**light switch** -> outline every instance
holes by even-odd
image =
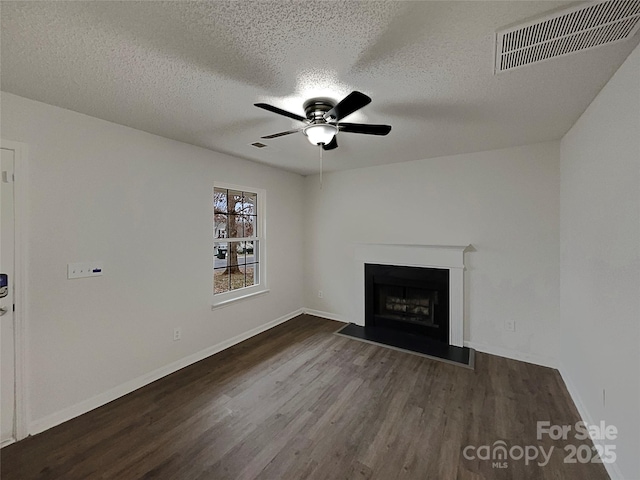
[[[68,279],[82,278],[89,277],[99,276],[103,275],[103,261],[95,261],[93,262],[69,263],[68,266]]]

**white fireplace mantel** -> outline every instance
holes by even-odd
[[[449,269],[449,344],[463,348],[464,324],[464,297],[463,288],[464,252],[470,245],[415,245],[393,244],[355,244],[355,263],[356,295],[355,304],[356,310],[354,318],[357,325],[365,326],[365,264],[375,264],[409,266],[429,268]]]

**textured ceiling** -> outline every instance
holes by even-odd
[[[1,90],[207,148],[306,174],[318,171],[318,152],[301,133],[262,142],[269,146],[260,150],[251,146],[259,137],[300,126],[298,122],[253,107],[255,102],[266,102],[302,115],[303,100],[319,95],[339,100],[354,89],[373,97],[373,102],[344,121],[392,124],[393,130],[385,137],[340,133],[338,149],[324,153],[325,170],[347,169],[554,140],[567,131],[639,41],[640,37],[497,75],[493,75],[494,35],[499,28],[568,4],[572,2],[526,1],[470,2],[246,1],[142,2],[93,1],[1,2]]]

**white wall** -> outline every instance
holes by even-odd
[[[559,143],[553,142],[509,149],[437,158],[326,174],[321,192],[317,175],[305,179],[307,196],[305,238],[307,252],[305,268],[307,280],[305,306],[353,322],[354,274],[354,243],[388,243],[473,245],[476,250],[465,254],[465,339],[481,350],[550,365],[554,364],[558,349],[559,291]],[[504,331],[504,322],[509,319],[516,320],[516,332]],[[318,298],[318,290],[323,290],[324,299]]]
[[[615,441],[618,457],[616,476],[627,479],[640,479],[640,158],[640,47],[637,47],[561,142],[561,370],[583,415],[596,422],[602,420],[619,428],[621,436]],[[603,389],[607,400],[603,403]]]
[[[29,144],[28,215],[28,266],[27,383],[29,415],[35,429],[43,429],[104,399],[105,392],[118,392],[119,387],[179,360],[286,315],[302,307],[302,243],[294,240],[302,237],[302,177],[23,98],[2,93],[2,138]],[[220,309],[211,310],[212,268],[212,188],[214,180],[262,188],[267,191],[269,293]],[[105,272],[103,277],[66,280],[67,262],[103,260]],[[182,327],[182,341],[172,342],[173,328]]]

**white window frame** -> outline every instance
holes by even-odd
[[[215,216],[215,211],[213,201],[213,196],[216,188],[240,191],[254,193],[257,195],[257,220],[254,228],[257,234],[252,237],[246,237],[245,240],[257,242],[258,246],[258,283],[252,286],[242,288],[224,293],[214,294],[215,287],[213,273],[213,266],[215,262],[215,256],[214,247],[215,243],[221,239],[212,238],[211,258],[212,272],[211,278],[212,280],[211,289],[212,307],[216,308],[228,305],[234,302],[265,293],[269,291],[267,286],[266,247],[266,223],[265,219],[266,207],[266,190],[247,186],[243,186],[220,182],[214,182],[211,195],[212,220]],[[214,226],[213,224],[211,230],[213,238],[213,230]]]

